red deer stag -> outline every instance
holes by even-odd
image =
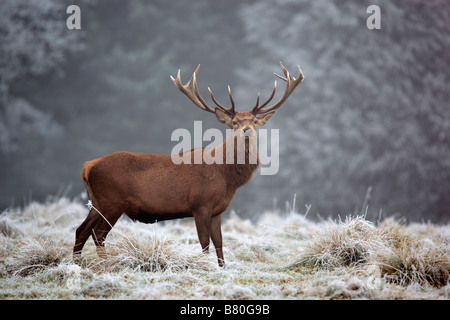
[[[237,189],[249,181],[259,165],[259,159],[250,163],[248,155],[249,151],[249,140],[247,136],[257,136],[257,127],[264,125],[304,78],[300,66],[298,79],[293,78],[281,63],[285,77],[274,74],[286,82],[285,92],[275,104],[266,107],[273,98],[276,90],[276,80],[271,96],[263,104],[259,105],[259,94],[254,108],[249,112],[235,112],[235,104],[228,86],[228,92],[232,107],[226,108],[217,102],[209,88],[212,100],[218,106],[214,109],[209,107],[198,91],[196,79],[199,67],[195,71],[187,84],[182,85],[179,71],[176,79],[171,78],[177,88],[189,98],[197,107],[208,112],[214,113],[219,121],[234,129],[222,144],[213,149],[212,153],[225,150],[236,132],[246,136],[245,141],[246,162],[242,164],[230,164],[206,163],[203,159],[201,164],[174,163],[170,155],[123,152],[116,152],[94,160],[86,162],[82,169],[82,178],[85,183],[88,195],[93,205],[86,219],[76,230],[76,239],[73,251],[75,258],[79,256],[86,241],[92,235],[99,256],[105,257],[104,242],[108,233],[123,213],[132,219],[146,223],[194,216],[198,237],[203,251],[208,252],[210,237],[216,249],[219,266],[224,266],[224,258],[222,248],[221,215],[227,208]],[[232,152],[237,153],[237,144],[233,142]],[[195,148],[186,156],[194,158]]]

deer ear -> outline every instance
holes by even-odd
[[[260,115],[256,116],[258,120],[258,126],[262,126],[274,115],[275,111],[262,115]]]
[[[231,128],[232,126],[232,118],[229,114],[222,110],[218,108],[215,108],[215,113],[218,120],[220,122],[227,125]]]

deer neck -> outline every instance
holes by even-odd
[[[255,134],[248,138],[241,138],[231,131],[227,137],[223,144],[216,147],[221,149],[223,156],[223,168],[228,184],[232,188],[237,188],[248,182],[253,176],[256,170],[259,166],[259,159],[257,149],[257,135]]]

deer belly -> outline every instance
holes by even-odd
[[[170,220],[189,217],[192,217],[192,214],[187,212],[181,213],[172,213],[158,214],[142,212],[137,212],[137,213],[129,215],[128,216],[134,221],[138,221],[144,223],[149,223],[149,224],[157,222],[166,220]]]
[[[162,194],[154,194],[140,199],[132,199],[129,203],[128,209],[126,213],[131,219],[145,223],[154,223],[158,221],[170,220],[175,219],[188,217],[192,217],[191,212],[185,202],[178,198],[171,196],[172,197]]]

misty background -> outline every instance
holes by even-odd
[[[187,81],[197,65],[202,64],[197,78],[200,94],[212,105],[207,88],[211,87],[217,99],[227,106],[227,84],[231,87],[238,111],[251,110],[259,90],[263,101],[270,95],[280,60],[295,77],[300,64],[306,78],[264,128],[280,130],[280,168],[276,176],[256,176],[249,184],[238,190],[227,211],[235,210],[241,217],[254,218],[265,210],[284,209],[287,202],[301,213],[310,205],[309,218],[366,213],[368,219],[397,215],[412,221],[449,222],[450,212],[450,4],[448,0],[357,1],[347,0],[209,1],[205,0],[173,1],[117,1],[1,0],[0,9],[0,211],[12,206],[21,206],[33,200],[44,201],[50,195],[79,198],[84,189],[80,174],[84,162],[118,150],[169,154],[176,143],[170,140],[173,129],[186,128],[192,132],[194,120],[202,120],[204,130],[210,127],[225,129],[212,114],[200,110],[176,89],[169,77],[180,68],[183,83]],[[75,3],[81,7],[81,30],[68,30],[66,7]],[[368,30],[366,8],[373,3],[381,7],[381,30]],[[275,100],[284,92],[284,85],[280,85]]]

